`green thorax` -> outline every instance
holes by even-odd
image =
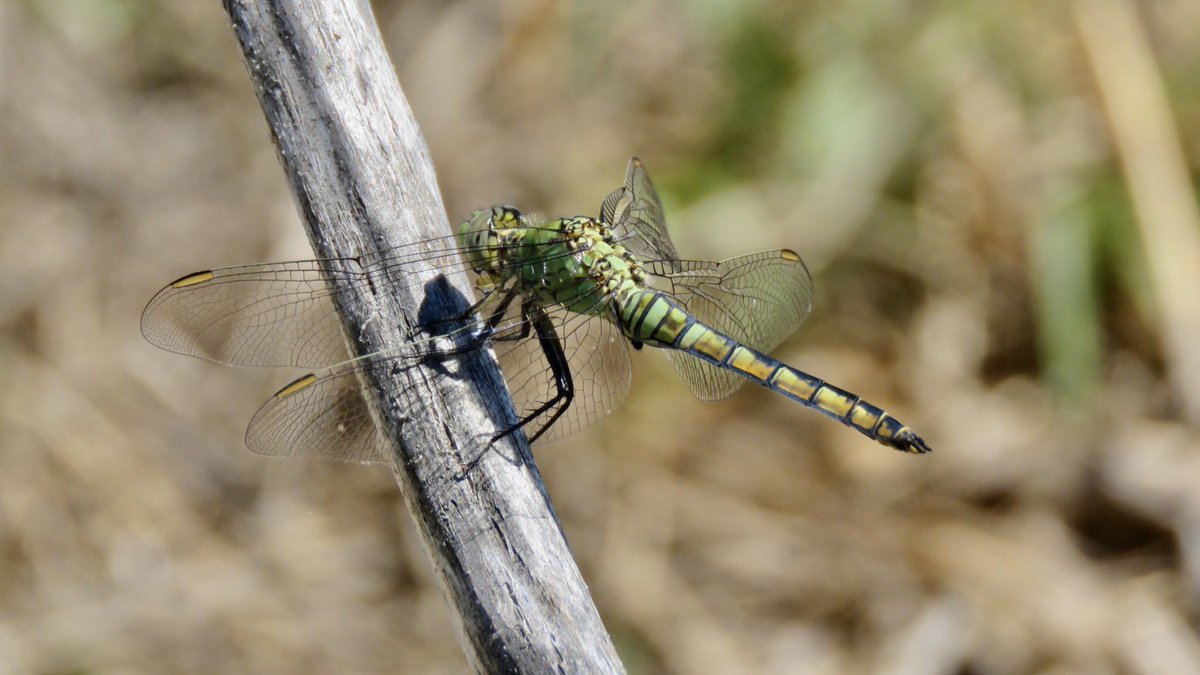
[[[609,309],[615,301],[618,306],[629,293],[644,288],[645,278],[640,263],[614,239],[608,225],[598,220],[581,216],[557,219],[534,225],[512,207],[497,206],[489,210],[476,212],[460,229],[460,235],[472,266],[480,276],[480,285],[485,288],[513,285],[524,295],[537,298],[547,304],[558,304],[573,312],[597,314]]]

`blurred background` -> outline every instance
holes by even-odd
[[[375,2],[378,22],[433,155],[451,221],[498,201],[549,214],[593,214],[637,154],[660,185],[676,244],[685,257],[722,257],[783,246],[803,253],[818,285],[814,315],[775,355],[888,408],[934,445],[933,456],[905,457],[780,397],[751,388],[715,404],[694,401],[658,353],[635,353],[635,386],[625,407],[591,430],[536,452],[571,545],[627,667],[634,673],[1200,673],[1200,220],[1194,174],[1200,163],[1200,4],[1190,0],[921,3],[898,0],[707,2],[445,2]],[[380,467],[258,458],[242,447],[243,428],[258,404],[297,373],[223,367],[157,351],[138,334],[141,307],[164,283],[200,268],[311,256],[227,18],[216,0],[24,0],[0,5],[0,433],[0,673],[270,672],[455,673],[467,666],[391,473]]]

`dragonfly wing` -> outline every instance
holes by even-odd
[[[384,368],[393,376],[424,361],[437,367],[448,363],[464,350],[477,349],[479,344],[477,336],[485,319],[497,313],[503,296],[499,293],[490,293],[477,316],[466,321],[456,319],[443,325],[444,330],[430,331],[428,336],[399,347],[345,361],[299,378],[278,391],[262,405],[249,424],[245,443],[254,452],[265,455],[295,457],[313,457],[363,462],[388,462],[390,457],[371,417],[361,388],[368,370]],[[519,333],[520,316],[500,322],[496,330],[503,335]]]
[[[354,260],[312,260],[222,268],[195,273],[173,282],[153,297],[142,314],[141,328],[148,341],[166,350],[233,365],[321,367],[346,360],[349,356],[331,297],[333,282],[360,283],[365,276]]]
[[[439,356],[431,341],[355,359],[300,378],[280,390],[262,406],[251,421],[246,436],[247,447],[258,454],[293,457],[313,457],[362,462],[387,462],[391,460],[372,420],[361,389],[362,375],[367,369],[386,368],[396,374],[432,357],[447,364],[454,352]],[[540,440],[549,440],[569,435],[613,412],[627,393],[631,377],[626,341],[613,323],[594,316],[575,314],[560,308],[547,308],[568,361],[576,392],[574,401]],[[515,302],[498,324],[492,342],[521,419],[555,396],[555,380],[535,335]],[[450,344],[469,344],[467,337],[481,325],[477,321],[439,338],[448,350]],[[531,437],[549,422],[549,412],[531,421],[524,431]]]
[[[556,305],[543,307],[554,325],[558,340],[566,355],[574,389],[574,398],[563,414],[538,439],[539,443],[560,439],[580,431],[612,413],[626,397],[631,383],[631,369],[627,340],[613,322],[597,315],[574,313]],[[492,344],[504,375],[519,418],[523,419],[554,398],[557,390],[555,378],[537,337],[530,330],[525,338],[515,332],[498,338]],[[553,409],[530,421],[524,429],[527,437],[533,437],[550,423]]]
[[[792,251],[785,249],[755,253],[718,262],[686,260],[652,261],[645,265],[655,285],[670,293],[692,316],[712,328],[758,351],[769,352],[797,329],[810,312],[813,288],[811,278],[801,258]],[[680,376],[697,397],[708,400],[728,397],[745,382],[744,378],[681,352],[670,352],[669,358]]]
[[[450,235],[370,254],[359,258],[315,260],[241,266],[202,271],[184,277],[163,288],[149,303],[142,314],[142,331],[149,342],[166,350],[233,365],[323,368],[352,358],[345,344],[332,296],[335,285],[370,285],[379,293],[397,276],[424,270],[449,277],[469,270],[462,254],[470,249],[461,248],[456,236]],[[559,240],[549,240],[539,244],[551,250]]]
[[[253,452],[264,455],[292,457],[316,457],[361,462],[386,462],[388,458],[362,392],[360,374],[368,362],[358,358],[319,372],[306,375],[283,388],[262,405],[250,422],[246,435],[246,444]]]
[[[637,158],[631,158],[628,165],[626,178],[623,186],[609,195],[602,203],[600,219],[612,227],[614,236],[626,249],[643,259],[669,261],[677,260],[678,255],[667,230],[662,205],[656,190],[645,168]]]

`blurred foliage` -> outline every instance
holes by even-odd
[[[585,434],[537,450],[541,468],[587,580],[631,672],[1200,673],[1200,450],[1189,371],[1200,329],[1171,298],[1195,293],[1191,278],[1161,279],[1168,255],[1197,260],[1191,241],[1200,150],[1200,6],[1187,0],[972,3],[853,0],[846,2],[436,2],[376,2],[378,22],[434,157],[451,221],[498,201],[549,214],[594,214],[632,154],[642,158],[664,192],[671,229],[684,256],[723,258],[759,248],[793,247],[804,255],[819,285],[815,315],[778,356],[885,406],[928,438],[937,452],[920,460],[887,452],[838,425],[764,392],[747,391],[719,404],[693,401],[655,354],[635,355],[635,389],[626,407]],[[462,651],[388,472],[366,467],[261,460],[241,448],[242,429],[257,404],[292,373],[229,370],[156,352],[136,334],[140,308],[159,286],[195,268],[310,255],[231,31],[218,3],[177,0],[18,1],[0,10],[0,348],[6,379],[0,446],[0,668],[17,672],[462,672]],[[1130,81],[1161,89],[1170,118],[1163,125],[1150,99],[1119,109],[1112,93]],[[1153,130],[1153,147],[1121,142],[1128,130]],[[1097,43],[1118,55],[1119,68],[1098,69]],[[1146,216],[1164,202],[1181,205],[1173,222]]]

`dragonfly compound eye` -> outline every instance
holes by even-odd
[[[473,212],[470,219],[462,223],[459,228],[459,238],[463,246],[462,252],[473,269],[480,270],[488,266],[490,259],[494,254],[493,241],[496,237],[493,227],[495,209],[481,209]]]

